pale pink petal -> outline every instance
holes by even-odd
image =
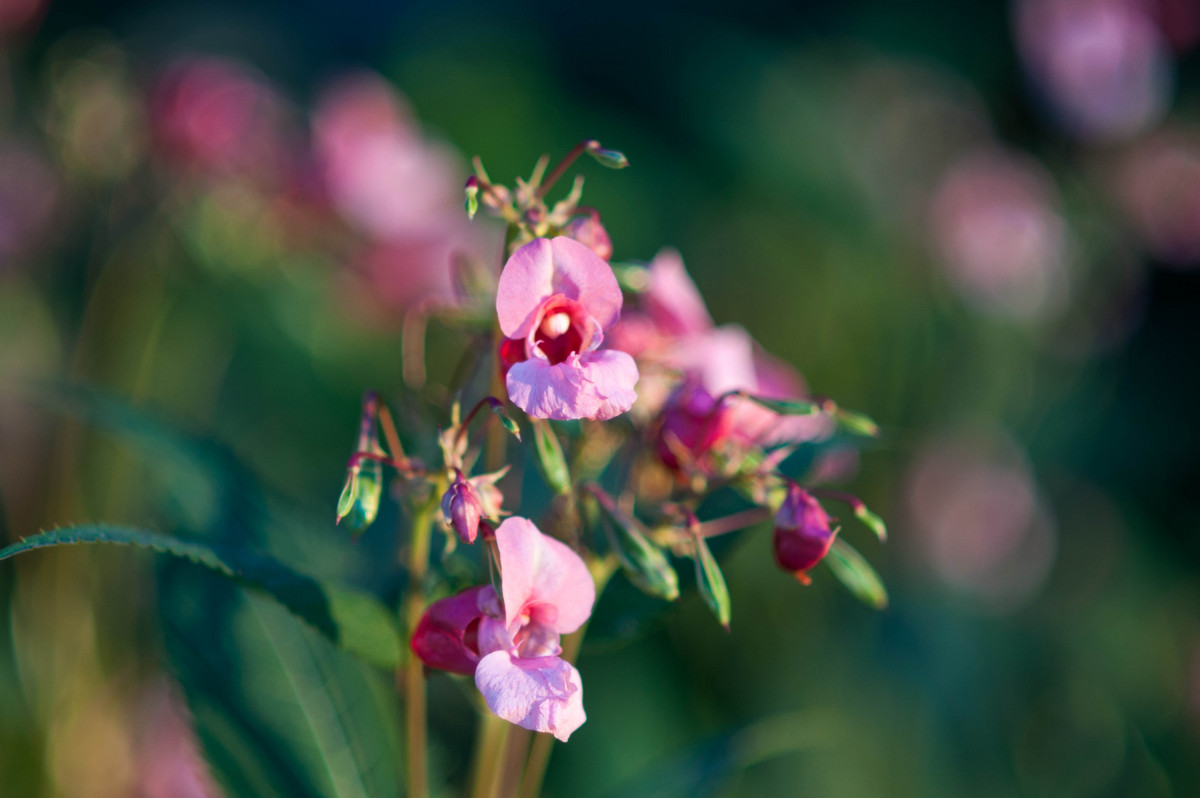
[[[599,399],[599,406],[595,412],[587,417],[602,420],[608,420],[629,410],[637,399],[635,388],[639,378],[639,373],[634,359],[625,352],[609,349],[584,353],[579,359],[584,378],[587,382],[586,390]]]
[[[517,658],[505,651],[497,651],[482,658],[475,672],[476,685],[492,712],[503,719],[530,730],[550,733],[563,742],[586,721],[583,703],[581,679],[576,669],[559,657]]]
[[[677,250],[666,248],[659,252],[649,266],[649,284],[643,298],[646,308],[664,333],[673,336],[683,336],[699,334],[711,328],[713,323],[702,298],[695,284],[687,273],[681,256]]]
[[[506,376],[506,385],[511,401],[532,417],[564,420],[584,418],[607,420],[629,410],[637,398],[635,388],[639,375],[635,362],[628,354],[614,350],[598,350],[574,356],[554,366],[537,356],[513,365]]]
[[[507,624],[511,629],[524,613],[528,613],[530,620],[562,634],[573,632],[581,626],[590,615],[595,599],[595,585],[583,560],[568,545],[541,533],[530,520],[513,516],[505,521],[495,530],[502,573],[502,590]]]
[[[753,339],[744,329],[736,325],[724,325],[701,334],[680,340],[665,358],[669,366],[697,376],[705,389],[716,398],[732,390],[753,390],[757,380],[755,364]]]
[[[563,235],[552,239],[539,238],[521,247],[509,259],[501,273],[497,290],[497,311],[501,330],[507,338],[523,338],[529,333],[541,304],[553,295],[560,294],[579,303],[604,328],[611,326],[619,317],[623,299],[619,286],[610,266],[586,246]]]
[[[577,356],[553,366],[538,356],[512,365],[506,377],[506,385],[510,400],[530,416],[536,418],[563,420],[595,417],[600,410],[602,400],[589,390],[582,370],[577,364]]]
[[[433,668],[468,675],[474,672],[479,656],[467,640],[470,624],[484,617],[484,608],[494,602],[494,589],[488,585],[468,589],[454,596],[436,601],[428,607],[413,633],[410,645],[414,653],[427,665]]]

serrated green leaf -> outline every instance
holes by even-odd
[[[824,560],[839,581],[857,597],[865,603],[877,609],[884,609],[888,603],[887,591],[877,573],[859,552],[839,537],[835,541]]]
[[[547,483],[558,494],[566,494],[570,492],[572,484],[568,466],[560,443],[549,422],[543,419],[533,419],[535,448],[539,469]]]
[[[720,624],[728,631],[731,618],[731,600],[727,585],[720,567],[704,539],[698,536],[695,540],[696,548],[696,576],[698,589],[705,603],[712,611]]]
[[[402,641],[387,609],[370,595],[348,588],[318,581],[264,555],[246,549],[212,545],[199,541],[185,540],[137,528],[103,525],[62,528],[38,534],[0,550],[0,562],[23,552],[52,547],[101,543],[141,547],[196,563],[250,588],[266,593],[332,641],[371,663],[386,668],[395,668],[401,663]]]

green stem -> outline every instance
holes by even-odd
[[[528,760],[518,793],[518,798],[536,798],[540,795],[542,786],[556,739],[551,734],[537,734],[533,741]],[[618,568],[616,557],[609,556],[589,563],[589,567],[596,585],[596,596],[600,596],[608,581]],[[587,628],[586,624],[579,630],[563,639],[561,658],[569,663],[574,664],[579,654]]]
[[[411,798],[428,798],[426,696],[424,664],[418,657],[410,655],[404,668],[404,682],[406,717],[406,735],[408,754],[407,795]],[[408,555],[409,585],[404,607],[406,626],[410,637],[426,608],[423,588],[428,567],[430,545],[439,485],[435,483],[433,493],[435,499],[425,502],[417,509],[412,518]]]

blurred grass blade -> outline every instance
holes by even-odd
[[[52,547],[101,543],[141,547],[196,563],[240,584],[266,593],[333,642],[371,663],[381,667],[394,668],[400,664],[402,648],[401,638],[387,609],[370,595],[344,587],[320,582],[268,557],[249,550],[185,540],[136,528],[101,525],[62,528],[38,534],[0,550],[0,562],[23,552]]]
[[[819,405],[809,401],[798,399],[777,399],[740,393],[744,397],[763,407],[781,415],[789,416],[812,415],[820,411]]]
[[[229,795],[275,798],[398,798],[400,750],[397,697],[388,677],[332,646],[310,627],[271,600],[239,589],[233,582],[169,557],[162,561],[158,589],[169,663],[185,692],[210,769]]]
[[[543,419],[531,419],[534,431],[535,447],[539,469],[547,483],[554,491],[560,494],[570,493],[571,487],[571,480],[569,471],[561,445],[550,423]]]
[[[841,583],[863,602],[877,609],[883,609],[889,604],[886,590],[881,580],[873,568],[858,551],[839,537],[835,541],[824,560]]]
[[[730,627],[731,615],[731,600],[727,585],[720,567],[704,539],[697,536],[695,540],[696,550],[696,576],[698,589],[705,603],[712,611],[721,625],[728,631]]]

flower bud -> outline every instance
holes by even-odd
[[[482,505],[480,497],[475,487],[460,474],[443,496],[441,505],[445,521],[458,535],[464,543],[472,544],[476,539],[482,514]]]
[[[689,380],[678,387],[668,399],[663,411],[656,442],[656,450],[664,464],[669,468],[679,470],[694,466],[710,451],[728,437],[731,431],[732,419],[726,407],[701,386]]]
[[[563,231],[565,235],[585,245],[605,261],[609,261],[613,253],[613,249],[611,239],[607,231],[597,216],[589,215],[575,217],[568,222]]]
[[[800,581],[808,582],[805,573],[822,560],[829,551],[837,533],[831,529],[828,516],[817,500],[793,482],[788,487],[784,501],[776,515],[773,540],[775,558],[780,567],[795,574]]]

